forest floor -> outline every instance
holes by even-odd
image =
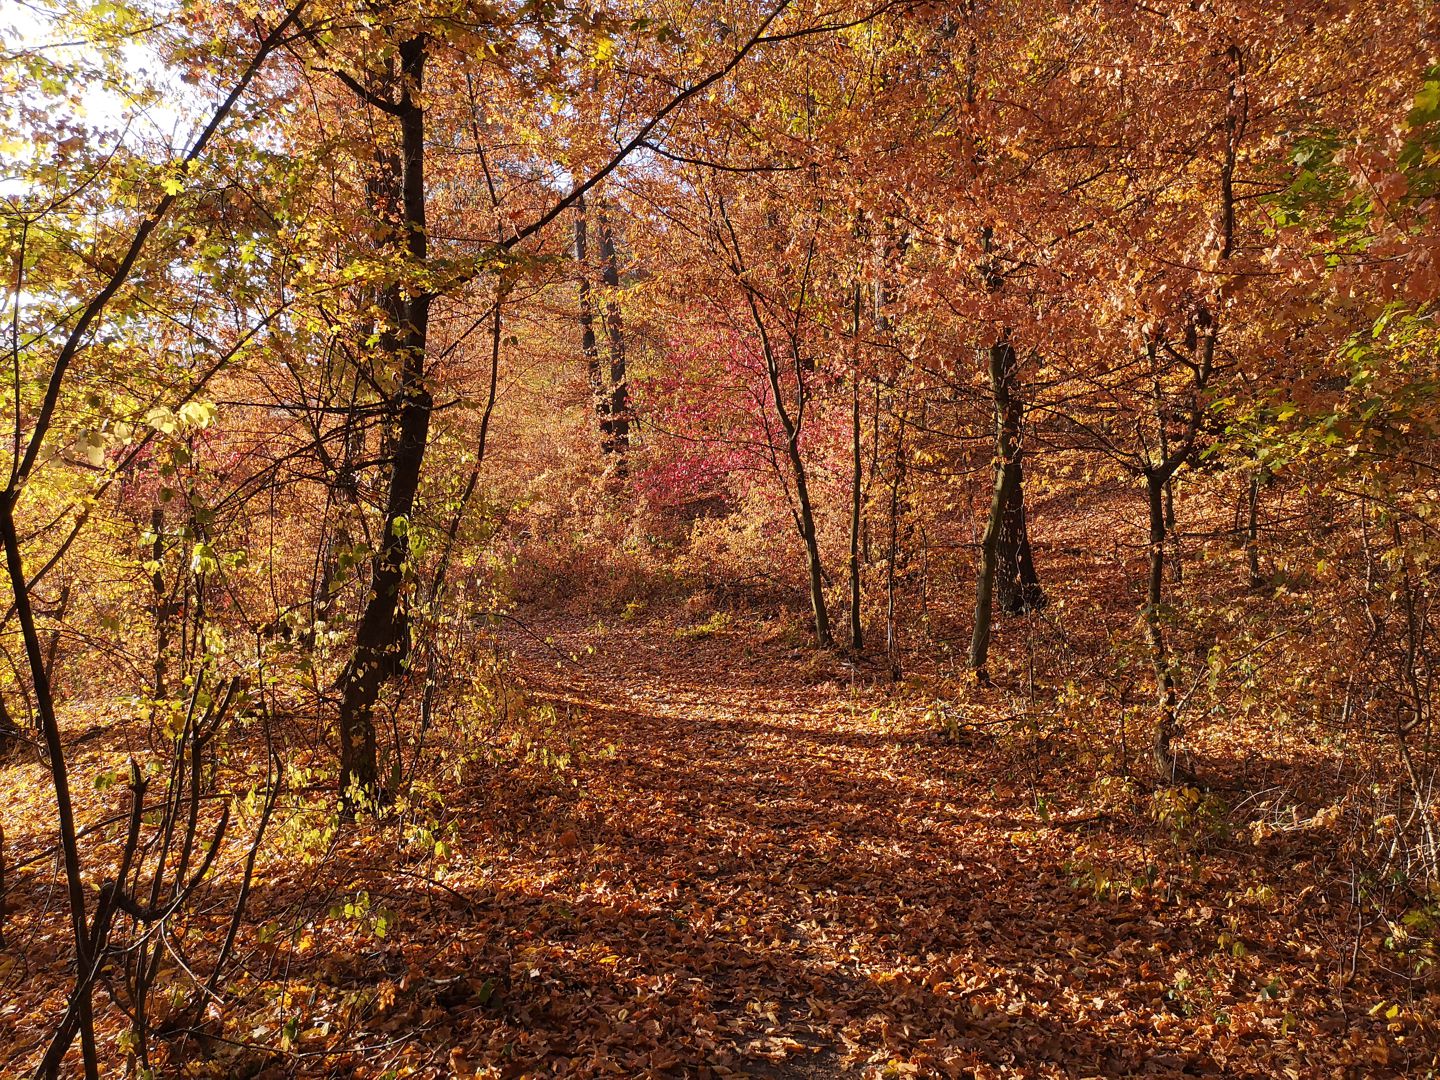
[[[1255,831],[1258,800],[1234,790],[1161,814],[1147,786],[1116,784],[1102,796],[1067,745],[996,715],[943,733],[921,694],[899,699],[874,671],[798,644],[792,625],[746,617],[684,625],[669,617],[610,620],[532,612],[505,633],[531,706],[550,716],[540,758],[461,770],[441,787],[445,858],[403,843],[393,829],[350,827],[313,867],[278,850],[263,858],[249,917],[287,931],[245,953],[240,981],[269,994],[245,1040],[191,1042],[161,1069],[160,1076],[729,1076],[780,1077],[1221,1075],[1281,1077],[1429,1075],[1439,1044],[1431,986],[1381,944],[1389,930],[1353,900],[1348,868],[1333,860],[1323,813]],[[7,953],[0,951],[0,1072],[10,1076],[64,987],[62,914],[48,863],[14,877]],[[12,851],[40,847],[45,821],[12,810],[6,828]],[[36,763],[4,766],[8,785],[44,784]],[[104,765],[93,739],[76,750],[78,776]]]
[[[534,694],[568,715],[578,750],[570,787],[528,800],[491,778],[470,793],[477,810],[458,847],[471,852],[506,987],[494,1020],[454,1028],[469,1062],[514,1061],[504,1074],[830,1076],[1424,1075],[1438,1043],[1427,989],[1370,962],[1379,934],[1327,857],[1327,831],[1301,820],[1254,843],[1220,802],[1157,822],[1143,790],[1100,803],[1060,746],[989,719],[945,739],[923,703],[897,701],[875,673],[794,643],[793,624],[711,621],[686,629],[666,619],[631,623],[539,615],[529,634],[511,635]],[[551,646],[578,659],[559,663]]]

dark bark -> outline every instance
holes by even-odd
[[[374,708],[383,684],[397,674],[405,657],[409,623],[399,604],[409,549],[409,525],[422,470],[433,400],[425,384],[426,341],[432,293],[410,293],[398,283],[387,287],[382,305],[389,323],[381,335],[381,351],[399,368],[399,384],[387,407],[390,448],[390,464],[383,530],[371,564],[371,584],[357,628],[353,654],[341,677],[340,738],[340,790],[347,807],[383,796],[378,783]],[[401,147],[399,158],[384,163],[400,192],[400,219],[390,231],[389,241],[402,247],[412,267],[419,268],[427,257],[424,161],[424,114],[416,96],[421,88],[426,57],[426,40],[422,35],[400,44],[400,82],[395,112],[399,120]]]
[[[778,363],[752,294],[748,294],[756,325],[761,328],[762,345],[774,405],[783,431],[785,448],[795,484],[796,504],[792,511],[794,522],[805,546],[809,587],[817,644],[827,647],[833,644],[823,587],[823,568],[808,483],[808,474],[801,450],[802,427],[799,418],[803,417],[807,393],[797,351],[796,361],[798,406],[794,416],[785,404]]]
[[[1041,608],[1045,602],[1031,554],[1023,498],[1023,475],[1021,461],[1021,432],[1023,404],[1018,385],[1016,352],[1008,339],[1003,338],[988,349],[987,367],[995,409],[995,479],[986,527],[982,541],[972,640],[968,659],[971,669],[985,682],[994,606],[997,592],[1001,607],[1012,614]]]
[[[1193,778],[1179,763],[1173,745],[1180,732],[1173,666],[1164,633],[1164,604],[1163,589],[1166,539],[1174,523],[1173,502],[1169,496],[1176,473],[1195,453],[1203,414],[1203,398],[1214,370],[1218,331],[1217,307],[1202,303],[1194,310],[1185,338],[1194,356],[1186,365],[1192,373],[1188,419],[1178,440],[1169,439],[1157,362],[1158,341],[1151,339],[1147,346],[1156,402],[1157,444],[1160,460],[1143,468],[1149,513],[1149,568],[1143,621],[1154,674],[1157,711],[1153,756],[1157,774],[1170,781]],[[1234,251],[1235,214],[1234,171],[1246,121],[1246,102],[1237,85],[1244,71],[1243,57],[1238,47],[1232,46],[1225,53],[1229,68],[1224,127],[1225,139],[1220,169],[1219,262],[1223,268]]]
[[[586,200],[577,199],[574,232],[574,256],[579,270],[578,319],[581,331],[581,348],[593,397],[606,471],[615,477],[623,477],[627,469],[626,456],[630,441],[630,418],[624,326],[618,300],[619,278],[618,262],[612,231],[603,206],[596,213],[596,240],[600,269],[599,316],[605,332],[606,350],[602,357],[596,330],[597,292],[592,286],[589,259],[589,218]]]
[[[797,437],[788,437],[787,443],[795,476],[798,509],[797,524],[806,549],[810,596],[815,626],[817,644],[828,647],[833,644],[823,589],[823,570],[804,464],[801,460]]]
[[[67,766],[42,648],[35,622],[14,516],[17,494],[12,491],[0,498],[0,536],[34,691],[36,717],[51,773],[55,796],[76,958],[77,981],[68,1013],[74,1016],[73,1027],[58,1033],[36,1074],[45,1077],[57,1076],[60,1060],[78,1029],[81,1036],[84,1072],[88,1080],[99,1077],[94,1038],[91,1003],[92,984],[85,974],[92,966],[91,938],[87,920],[87,909]]]
[[[796,491],[796,505],[793,516],[806,550],[810,597],[818,646],[827,647],[834,645],[824,594],[824,574],[808,481],[808,474],[801,450],[801,439],[805,414],[809,399],[806,370],[798,335],[798,316],[805,303],[805,288],[814,251],[813,239],[806,257],[805,270],[796,307],[796,325],[791,326],[789,345],[795,381],[795,410],[792,414],[785,401],[778,358],[773,348],[753,291],[747,288],[746,293],[753,319],[760,333],[768,378],[776,412],[784,434],[785,449],[790,462]]]
[[[983,681],[987,678],[986,669],[991,633],[994,585],[996,576],[1005,506],[1008,502],[1013,473],[1000,462],[996,463],[994,487],[986,527],[982,538],[980,563],[977,579],[977,589],[973,631],[968,659],[971,670]]]
[[[892,680],[898,680],[903,674],[900,659],[896,613],[897,562],[899,551],[900,492],[904,482],[905,462],[904,450],[905,416],[903,412],[898,418],[894,456],[891,470],[889,498],[889,528],[886,576],[886,651]]]
[[[1155,768],[1161,777],[1172,781],[1183,775],[1174,752],[1173,743],[1178,734],[1174,680],[1163,624],[1163,588],[1167,526],[1164,495],[1165,488],[1175,469],[1167,465],[1145,474],[1149,520],[1149,563],[1146,600],[1143,616],[1146,641],[1150,654],[1157,698],[1157,721],[1153,752]]]
[[[578,270],[578,320],[581,333],[581,349],[585,364],[601,439],[602,448],[609,443],[610,437],[610,424],[608,416],[608,398],[594,324],[594,306],[589,263],[587,206],[584,197],[577,200],[574,228],[574,256]]]
[[[603,449],[613,455],[616,474],[623,476],[627,467],[626,458],[630,442],[630,422],[624,326],[619,303],[619,272],[613,233],[603,203],[597,212],[597,239],[601,264],[601,280],[605,288],[603,312],[608,351],[608,363],[605,410],[609,423],[608,440]]]
[[[1009,484],[1002,520],[996,587],[1001,609],[1010,614],[1022,614],[1042,609],[1047,602],[1039,582],[1028,535],[1028,520],[1024,505],[1023,484],[1023,465],[1021,460],[1017,429],[1013,484]]]
[[[863,631],[861,611],[861,527],[862,505],[862,442],[860,404],[860,381],[859,358],[857,354],[852,375],[852,458],[849,569],[850,603],[850,641],[852,649],[858,652],[863,648]],[[853,301],[852,339],[854,346],[858,351],[860,321],[861,289],[858,283],[854,286]]]

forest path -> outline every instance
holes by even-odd
[[[556,1077],[980,1078],[1211,1075],[1273,1077],[1424,1075],[1440,1040],[1418,1000],[1431,990],[1354,951],[1358,921],[1327,830],[1293,819],[1253,838],[1242,814],[1259,812],[1245,795],[1174,824],[1141,787],[1103,803],[1092,784],[1111,769],[1087,757],[1104,735],[997,723],[945,742],[916,685],[904,700],[831,654],[796,643],[793,628],[747,616],[711,621],[703,638],[670,617],[615,622],[529,611],[501,632],[528,705],[498,729],[486,707],[463,738],[464,700],[433,731],[427,772],[405,814],[326,837],[324,800],[303,793],[285,812],[259,865],[247,919],[268,934],[245,954],[251,1014],[235,1018],[256,1043],[218,1043],[203,1075],[448,1080]],[[12,761],[0,777],[16,793],[5,819],[14,903],[0,960],[0,1049],[29,1054],[69,987],[63,908],[54,902],[54,863],[17,857],[42,849],[51,805],[41,765]],[[77,712],[71,760],[90,821],[115,812],[115,794],[92,779],[124,764],[125,743],[90,738],[93,717]],[[275,1053],[279,970],[290,1002],[306,1002],[305,1053]],[[211,911],[215,939],[229,908]]]
[[[1091,826],[1067,829],[1038,818],[1029,790],[989,738],[949,746],[911,711],[889,708],[883,691],[846,686],[847,667],[829,655],[757,641],[754,624],[688,640],[663,622],[611,625],[540,615],[526,632],[505,633],[534,698],[552,703],[576,738],[577,761],[562,773],[576,784],[566,793],[528,798],[498,792],[484,839],[488,876],[534,915],[512,954],[508,1008],[533,1045],[589,1071],[596,1052],[622,1074],[818,1077],[860,1075],[1023,1075],[1170,1074],[1212,1059],[1168,1012],[1154,1024],[1164,984],[1144,978],[1148,961],[1174,949],[1173,929],[1132,905],[1104,905],[1072,884],[1077,838]],[[577,662],[557,662],[555,649],[579,655]]]

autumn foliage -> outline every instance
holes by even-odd
[[[1440,35],[1430,6],[1414,3],[739,0],[654,3],[83,0],[0,8],[0,234],[5,266],[0,515],[0,1074],[228,1077],[1431,1075],[1439,1068],[1440,812],[1433,704],[1440,646]]]

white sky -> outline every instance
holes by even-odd
[[[93,79],[78,88],[78,106],[36,94],[32,100],[43,101],[53,115],[64,117],[109,143],[121,134],[132,151],[147,147],[151,153],[186,145],[196,129],[185,106],[204,106],[203,95],[182,81],[139,39],[120,45],[119,54],[128,83],[104,85]],[[17,53],[41,50],[54,62],[92,68],[105,58],[102,46],[76,39],[63,24],[56,25],[74,7],[46,5],[25,0],[0,0],[0,64],[15,64]],[[147,87],[164,87],[165,100],[142,107],[131,92]],[[18,178],[0,175],[0,196],[23,195]],[[3,163],[25,152],[14,145],[0,147],[0,173],[12,172]],[[10,103],[0,101],[0,116],[12,136],[16,118]]]

